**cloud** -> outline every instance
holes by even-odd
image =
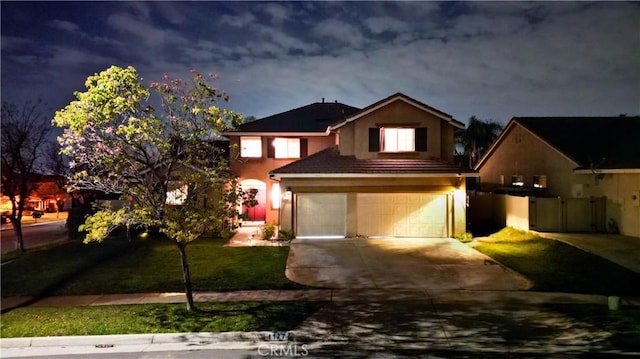
[[[316,35],[333,40],[334,43],[360,48],[364,43],[364,38],[360,29],[352,24],[337,19],[329,18],[331,19],[326,19],[320,22],[314,27],[313,32]]]
[[[228,25],[232,27],[241,28],[246,26],[256,21],[256,17],[252,14],[248,12],[245,12],[239,15],[228,15],[226,14],[220,17],[219,22],[224,25]]]
[[[161,46],[172,45],[186,45],[190,41],[173,30],[154,27],[153,25],[142,18],[122,13],[118,13],[109,16],[107,19],[107,24],[117,31],[127,34],[132,35],[149,48],[156,49]]]
[[[65,31],[73,34],[74,33],[79,33],[80,31],[80,26],[72,22],[63,20],[53,20],[47,23],[50,27]]]
[[[286,6],[282,5],[282,3],[267,3],[261,8],[263,12],[267,14],[270,18],[271,22],[275,24],[280,24],[289,17],[289,11]]]
[[[411,28],[409,26],[406,22],[387,16],[382,17],[373,17],[369,18],[364,21],[365,26],[374,34],[379,34],[387,32],[395,33],[399,33],[407,31]]]

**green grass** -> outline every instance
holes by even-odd
[[[640,295],[640,276],[618,265],[599,257],[558,241],[542,238],[529,232],[522,232],[512,229],[505,229],[492,236],[497,241],[477,243],[474,248],[498,261],[532,280],[534,284],[532,290],[540,291],[584,293],[610,295]]]
[[[29,295],[72,295],[149,292],[183,292],[182,273],[178,251],[173,241],[157,238],[144,241],[127,242],[121,239],[106,240],[102,243],[83,244],[75,241],[49,250],[29,253],[2,267],[2,296]],[[194,291],[216,291],[274,289],[295,289],[303,287],[288,280],[284,274],[289,247],[223,247],[224,241],[217,239],[204,238],[194,242],[187,247],[187,252]]]
[[[21,308],[2,315],[0,335],[4,338],[14,337],[98,335],[121,334],[193,332],[258,331],[287,331],[295,328],[305,319],[323,306],[324,302],[228,302],[224,303],[198,303],[198,311],[188,312],[183,304],[155,304],[88,307],[65,307],[61,308],[41,307]]]

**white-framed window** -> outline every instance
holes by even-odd
[[[280,159],[296,158],[300,158],[300,138],[275,138],[273,141],[273,145],[275,150],[274,153],[275,158]]]
[[[542,189],[547,188],[547,176],[545,175],[534,175],[533,178],[533,184],[534,188]]]
[[[511,178],[511,185],[514,186],[524,186],[524,176],[520,175],[512,175]]]
[[[280,184],[278,183],[273,183],[271,189],[271,207],[274,209],[279,209],[281,205],[281,201],[282,197]]]
[[[381,128],[381,140],[382,144],[381,148],[382,152],[415,152],[415,128]]]
[[[240,138],[240,153],[241,157],[246,158],[258,158],[262,157],[262,141],[261,137],[257,136],[244,136]]]

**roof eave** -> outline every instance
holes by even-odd
[[[335,130],[345,125],[369,114],[397,100],[400,100],[405,102],[450,123],[455,127],[462,129],[465,127],[464,124],[456,120],[450,115],[434,109],[416,100],[414,100],[402,94],[396,94],[372,106],[361,111],[339,123],[330,127],[331,130]]]
[[[586,169],[575,169],[573,172],[576,174],[632,174],[640,174],[640,168],[620,168],[598,169]]]
[[[462,178],[471,177],[479,177],[479,173],[475,172],[443,172],[421,173],[279,173],[275,172],[270,174],[271,179],[290,178],[427,178],[450,177]]]
[[[494,142],[491,146],[480,159],[474,168],[477,172],[496,149],[504,139],[507,135],[510,129],[517,124],[518,125],[530,134],[555,151],[560,155],[573,164],[577,167],[581,164],[560,150],[528,128],[523,124],[517,121],[519,117],[513,117],[507,125],[503,130],[498,138]]]
[[[300,137],[318,137],[327,136],[331,134],[331,132],[328,127],[324,132],[271,132],[261,131],[257,132],[243,131],[232,131],[223,133],[224,136],[263,136],[286,137],[293,137],[291,136]]]

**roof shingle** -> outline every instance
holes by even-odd
[[[476,173],[468,168],[463,168],[455,166],[449,163],[435,160],[413,159],[358,159],[354,156],[341,156],[337,146],[323,150],[305,158],[271,171],[272,175],[285,174],[425,174]]]
[[[543,139],[552,146],[579,164],[580,168],[598,168],[603,169],[626,168],[640,168],[640,116],[630,117],[620,116],[618,117],[517,117],[512,119]]]
[[[240,125],[235,132],[270,132],[285,133],[289,132],[293,133],[326,132],[329,126],[343,120],[360,109],[337,102],[323,102],[321,103],[315,103],[270,116],[251,122]]]

